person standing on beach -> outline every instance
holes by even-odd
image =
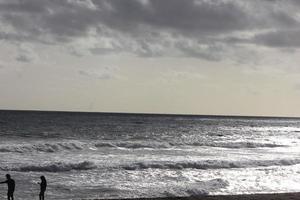
[[[44,200],[44,194],[46,190],[47,184],[47,180],[46,182],[45,176],[41,176],[40,179],[41,179],[41,183],[39,183],[40,185],[40,189],[39,200]]]
[[[15,188],[15,181],[11,178],[10,174],[6,174],[6,179],[8,180],[1,182],[0,183],[1,184],[2,184],[6,183],[8,187],[7,198],[9,200],[14,200],[14,196],[13,196]]]

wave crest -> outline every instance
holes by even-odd
[[[141,148],[158,149],[163,149],[180,147],[187,146],[206,146],[210,147],[231,148],[268,148],[285,147],[285,145],[276,144],[272,143],[266,143],[244,142],[224,142],[222,143],[210,142],[167,142],[147,141],[128,141],[124,142],[99,142],[95,144],[95,147],[100,148],[106,147],[115,148],[139,149]]]
[[[221,143],[209,142],[184,142],[180,143],[157,141],[111,141],[109,142],[105,141],[93,142],[87,143],[79,141],[67,141],[65,142],[39,142],[31,144],[27,143],[23,144],[15,144],[7,145],[9,144],[0,145],[0,153],[12,152],[15,153],[29,153],[36,152],[49,153],[53,153],[61,151],[77,151],[89,147],[89,149],[100,148],[115,148],[138,149],[161,149],[178,148],[190,146],[204,146],[226,148],[271,148],[282,147],[285,145],[281,145],[272,143],[264,143],[242,142],[225,142]]]
[[[162,194],[167,197],[195,197],[199,196],[208,195],[210,191],[215,191],[219,189],[227,187],[229,184],[228,182],[222,179],[213,179],[211,180],[198,182],[198,183],[184,185],[179,186],[171,187],[166,191]]]
[[[158,148],[169,148],[172,146],[167,142],[162,142],[148,141],[150,142],[144,141],[130,141],[126,142],[117,142],[113,143],[107,142],[100,142],[94,145],[98,148],[103,147],[115,147],[132,149],[147,148],[155,149]]]
[[[281,147],[285,147],[285,145],[276,144],[272,143],[264,143],[246,142],[236,142],[212,143],[203,143],[195,142],[190,144],[193,146],[209,146],[213,147],[230,148],[265,148],[263,147],[270,148]]]
[[[244,168],[257,167],[280,166],[286,166],[291,165],[300,164],[300,159],[290,159],[292,160],[286,159],[282,159],[280,160],[260,160],[238,161],[233,161],[211,160],[206,160],[194,162],[195,161],[191,161],[169,162],[140,162],[122,166],[123,169],[128,170],[132,170],[153,169],[185,169],[189,168],[198,169],[213,169],[236,168]]]
[[[88,170],[95,169],[96,167],[96,165],[92,162],[86,161],[82,161],[84,162],[74,163],[68,163],[60,162],[52,163],[48,163],[41,165],[31,165],[23,166],[16,168],[9,168],[7,167],[1,168],[1,170],[10,171],[31,172],[63,172],[75,170]]]
[[[52,153],[60,151],[67,151],[82,150],[83,148],[82,144],[78,142],[55,142],[51,143],[42,143],[28,144],[6,145],[0,146],[0,152],[5,152],[22,153],[39,152]]]

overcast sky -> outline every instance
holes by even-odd
[[[300,0],[294,0],[0,0],[0,109],[66,110],[71,111],[162,113],[194,114],[293,116],[300,116]]]

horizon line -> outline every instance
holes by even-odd
[[[193,114],[183,113],[179,114],[173,113],[153,113],[133,112],[110,112],[104,111],[106,112],[100,111],[80,111],[60,110],[52,110],[26,109],[0,109],[0,112],[6,111],[17,112],[44,112],[71,113],[76,113],[97,114],[104,114],[125,115],[142,115],[155,116],[153,115],[160,116],[172,116],[193,117],[209,117],[230,118],[277,118],[296,119],[300,119],[300,117],[290,116],[270,116],[256,115],[258,116],[252,115],[235,115],[215,114]]]

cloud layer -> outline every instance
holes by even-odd
[[[126,52],[135,55],[146,57],[171,56],[187,56],[216,61],[240,52],[241,48],[246,49],[253,45],[277,49],[296,48],[300,47],[299,35],[300,31],[300,3],[296,0],[217,0],[213,1],[203,0],[191,0],[187,1],[177,0],[67,0],[0,0],[0,40],[18,43],[22,42],[41,43],[49,45],[71,44],[73,48],[84,48],[92,54],[96,55],[122,53]],[[78,40],[86,40],[90,41],[83,45],[78,45]],[[30,60],[21,56],[17,60],[25,62]]]

